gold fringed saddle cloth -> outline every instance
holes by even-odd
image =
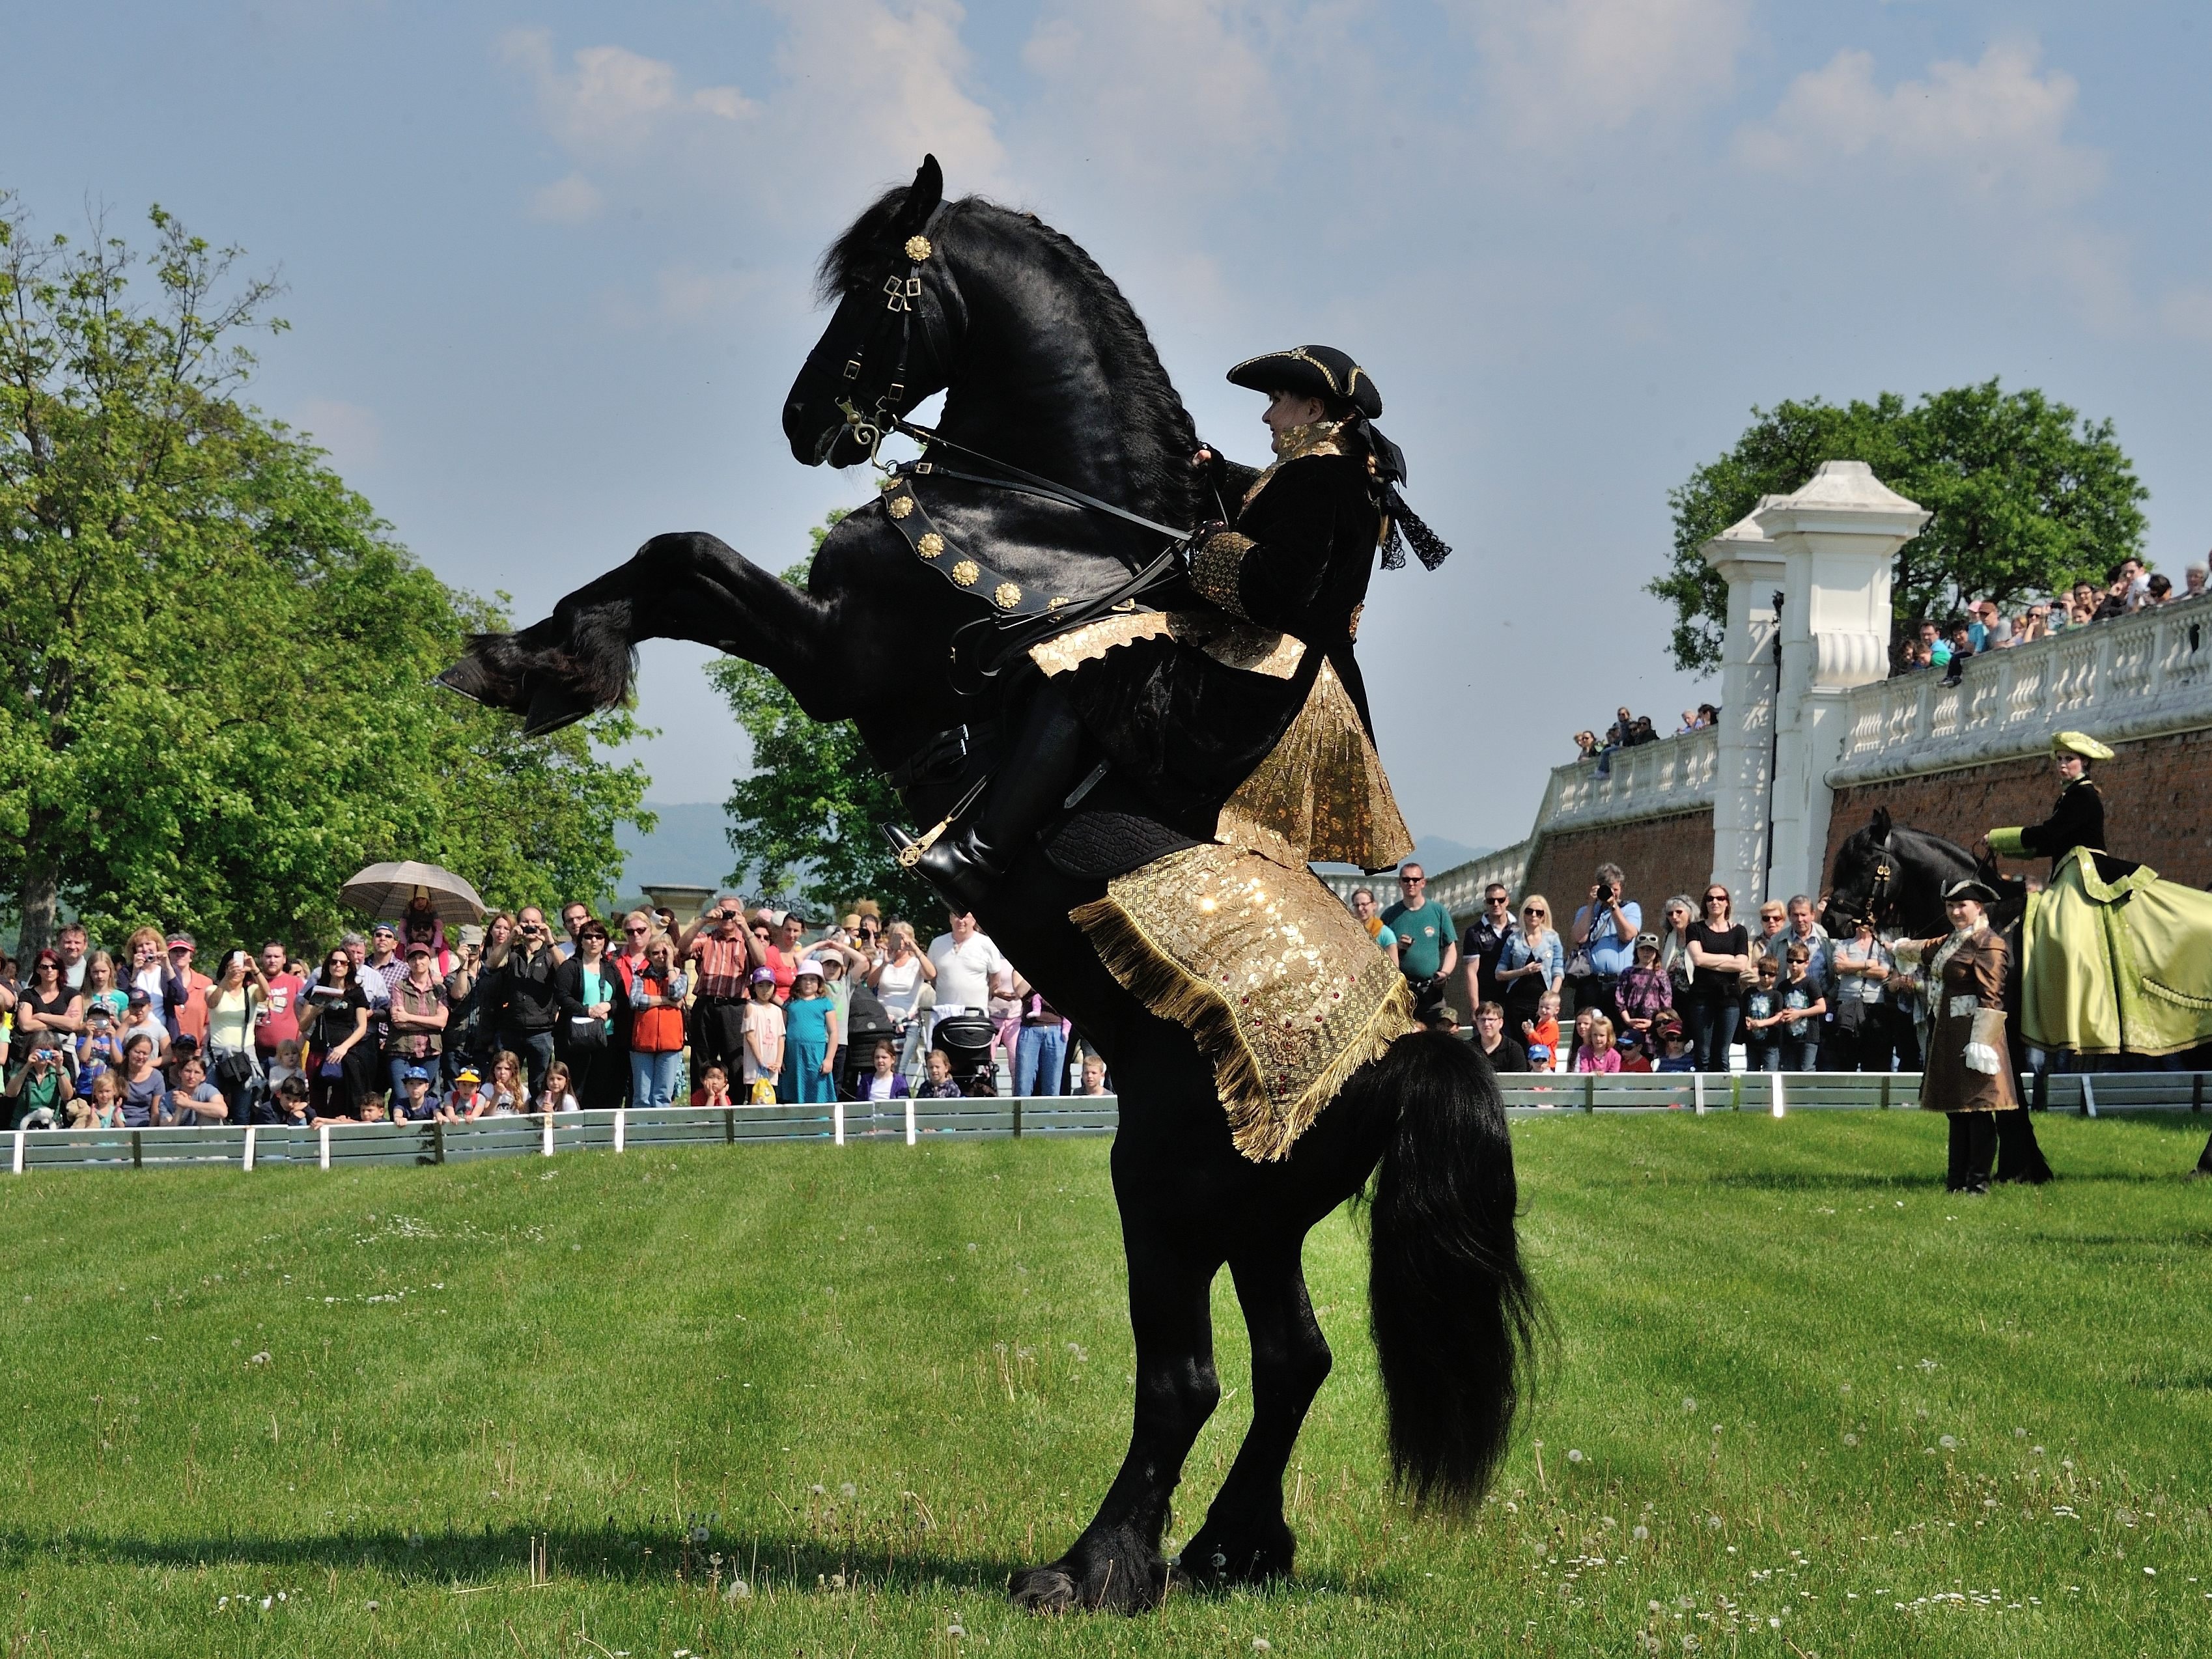
[[[1237,1152],[1255,1163],[1280,1160],[1354,1071],[1414,1027],[1411,997],[1403,977],[1333,892],[1309,870],[1290,868],[1248,848],[1211,844],[1181,850],[1109,882],[1107,896],[1071,912],[1117,981],[1158,1015],[1188,1027],[1212,1066]]]

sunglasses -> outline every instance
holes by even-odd
[[[754,936],[761,938],[767,938],[770,936],[770,929],[764,927],[754,927],[750,931]]]
[[[1705,902],[1708,904],[1718,902],[1728,902],[1729,896],[1723,894],[1710,894],[1705,896]]]
[[[628,934],[645,934],[651,931],[647,927],[641,925],[629,926],[626,925],[623,931]]]
[[[1548,913],[1540,907],[1525,907],[1522,912],[1523,915],[1536,916],[1543,916]]]

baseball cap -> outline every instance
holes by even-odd
[[[386,921],[379,921],[374,924],[370,931],[372,937],[380,934],[386,934],[398,937],[398,930],[392,923]]]
[[[768,968],[763,967],[754,969],[750,976],[750,983],[774,983],[775,977],[774,971]]]
[[[432,955],[432,948],[427,941],[416,939],[410,941],[406,947],[404,954],[410,957],[418,954],[425,956]]]
[[[464,924],[459,930],[459,939],[464,945],[480,945],[483,943],[485,931],[483,926],[477,924]]]
[[[481,1080],[480,1074],[473,1067],[465,1066],[456,1073],[456,1081],[461,1083],[476,1083]]]
[[[94,1002],[86,1010],[85,1018],[88,1020],[106,1020],[112,1018],[112,1011],[105,1003]]]
[[[187,933],[179,931],[170,934],[167,941],[167,948],[173,950],[181,947],[197,950],[196,939]]]
[[[431,1080],[431,1074],[428,1070],[420,1066],[413,1066],[406,1068],[402,1074],[404,1082],[422,1081],[427,1083]]]
[[[151,998],[149,993],[142,987],[133,987],[127,994],[127,1002],[131,1006],[150,1006]]]

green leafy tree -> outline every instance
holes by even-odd
[[[596,759],[591,738],[618,743],[632,731],[621,714],[543,744],[524,744],[512,723],[433,689],[469,629],[498,624],[497,611],[417,566],[311,443],[240,400],[254,361],[241,339],[284,326],[264,314],[276,291],[267,280],[230,281],[239,251],[213,249],[156,207],[150,304],[135,304],[130,283],[141,261],[121,238],[36,240],[14,199],[0,197],[0,890],[14,894],[26,945],[44,942],[65,905],[103,936],[141,921],[189,927],[210,943],[274,934],[303,944],[339,925],[338,886],[360,865],[396,856],[441,861],[507,902],[610,895],[619,873],[615,823],[640,817],[643,773]]]
[[[1815,398],[1753,411],[1756,420],[1729,453],[1698,468],[1668,495],[1675,527],[1671,566],[1648,590],[1674,606],[1672,653],[1678,667],[1706,672],[1718,665],[1725,625],[1726,586],[1698,554],[1701,544],[1755,509],[1761,496],[1796,492],[1826,459],[1864,460],[1887,486],[1931,511],[1929,523],[1898,551],[1893,591],[1894,643],[1922,617],[1945,618],[1970,598],[2005,604],[2089,579],[2102,586],[2110,566],[2142,550],[2146,495],[2109,422],[2090,422],[2033,389],[2005,393],[1994,380],[1926,395],[1910,407],[1894,392],[1839,406]]]
[[[849,721],[823,724],[809,718],[787,688],[763,667],[738,659],[722,659],[706,670],[750,741],[753,771],[735,781],[725,805],[731,821],[726,833],[738,865],[728,879],[799,897],[816,908],[841,913],[861,896],[874,897],[888,915],[928,916],[943,907],[927,883],[899,867],[878,826],[903,818],[905,810]],[[794,586],[805,586],[812,560],[809,558],[781,573]],[[815,551],[843,514],[836,511],[811,533]]]

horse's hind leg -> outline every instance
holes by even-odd
[[[1171,1497],[1190,1447],[1219,1400],[1212,1356],[1207,1291],[1219,1261],[1200,1261],[1176,1249],[1134,1212],[1125,1211],[1132,1319],[1136,1343],[1136,1397],[1132,1444],[1093,1521],[1058,1561],[1016,1572],[1008,1588],[1014,1604],[1033,1612],[1056,1613],[1088,1608],[1133,1613],[1156,1606],[1165,1593],[1169,1572],[1159,1547]]]
[[[1283,1481],[1292,1448],[1312,1401],[1332,1367],[1331,1352],[1313,1314],[1301,1266],[1302,1238],[1292,1237],[1231,1258],[1230,1265],[1250,1334],[1254,1414],[1249,1431],[1201,1528],[1183,1548],[1181,1571],[1204,1583],[1249,1582],[1287,1576],[1291,1569],[1296,1540],[1283,1514]]]

